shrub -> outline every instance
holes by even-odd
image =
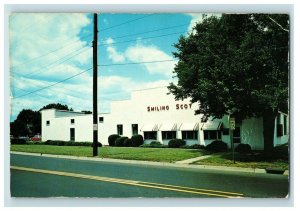
[[[139,135],[133,135],[131,138],[132,142],[132,146],[134,147],[138,147],[144,143],[144,141],[143,136],[138,134]]]
[[[128,137],[120,137],[116,139],[115,142],[115,146],[120,146],[120,147],[124,146],[124,143],[127,138],[128,140]]]
[[[127,147],[131,147],[132,145],[132,140],[130,139],[125,139],[124,142],[124,146]]]
[[[11,140],[11,144],[26,144],[26,139],[20,138],[12,138]]]
[[[109,146],[115,146],[115,143],[116,139],[120,137],[120,136],[116,134],[113,134],[109,136],[108,139]]]
[[[213,141],[213,142],[206,146],[205,149],[212,152],[224,152],[228,150],[228,147],[226,143],[222,141]]]
[[[99,142],[97,142],[96,146],[97,144],[97,147],[102,147],[102,144]],[[90,144],[89,142],[80,142],[83,143],[89,143],[91,146],[92,148],[94,145],[94,143]],[[82,146],[82,145],[81,144],[81,146]]]
[[[205,146],[197,144],[193,144],[195,145],[186,145],[180,146],[180,148],[189,149],[205,149]]]
[[[252,150],[250,145],[248,144],[239,144],[235,149],[236,152],[243,153],[250,153]]]
[[[168,147],[171,148],[179,148],[181,146],[185,145],[185,141],[184,141],[180,139],[171,139],[168,143]]]

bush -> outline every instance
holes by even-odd
[[[99,142],[97,142],[96,146],[97,144],[97,147],[102,147],[102,144]],[[90,144],[91,147],[95,146],[94,145],[94,143]],[[87,142],[81,142],[84,143],[89,143]],[[82,145],[81,144],[81,146],[82,146]]]
[[[124,146],[127,147],[131,147],[132,145],[132,140],[130,139],[125,139],[124,142]]]
[[[11,140],[11,144],[26,144],[26,139],[20,138],[12,138]]]
[[[168,143],[168,147],[171,148],[178,148],[184,145],[185,145],[185,141],[184,141],[180,139],[171,139]]]
[[[120,137],[116,139],[115,142],[115,146],[123,147],[124,145],[125,140],[129,139],[127,138],[129,137]]]
[[[79,142],[69,141],[53,140],[46,140],[48,141],[44,142],[45,145],[49,145],[62,146],[91,146],[92,143],[90,142]],[[99,141],[98,143],[98,147],[101,147],[102,145]]]
[[[205,146],[197,144],[193,144],[195,145],[186,145],[180,146],[180,148],[189,149],[205,149]]]
[[[248,144],[239,144],[235,149],[235,151],[242,154],[243,153],[250,153],[252,150],[250,145]]]
[[[224,152],[228,150],[228,147],[226,143],[222,141],[213,141],[213,142],[205,147],[206,150],[213,152]]]
[[[117,138],[120,138],[120,136],[116,134],[113,134],[109,136],[108,139],[109,146],[115,146],[115,142]]]
[[[138,147],[144,143],[144,141],[143,136],[138,134],[139,135],[133,135],[131,138],[132,142],[132,146],[134,147]]]

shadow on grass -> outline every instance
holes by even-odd
[[[286,144],[273,148],[275,149],[271,152],[265,153],[267,152],[261,151],[253,151],[249,153],[235,153],[235,160],[239,162],[288,162],[289,160],[289,156],[288,145]],[[227,160],[232,160],[232,152],[227,152],[220,154],[220,157]]]

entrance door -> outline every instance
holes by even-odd
[[[70,128],[70,141],[75,141],[75,128]]]

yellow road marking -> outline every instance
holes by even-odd
[[[123,184],[135,186],[145,187],[159,189],[181,192],[196,194],[212,196],[230,198],[234,198],[239,197],[240,199],[243,195],[244,194],[238,193],[219,191],[206,189],[200,189],[188,187],[172,185],[163,184],[139,181],[130,180],[113,178],[106,177],[96,176],[81,174],[65,172],[39,169],[29,168],[16,166],[12,166],[9,168],[16,170],[35,172],[39,173],[56,175],[63,176],[73,177],[78,178],[94,180],[108,182]]]

